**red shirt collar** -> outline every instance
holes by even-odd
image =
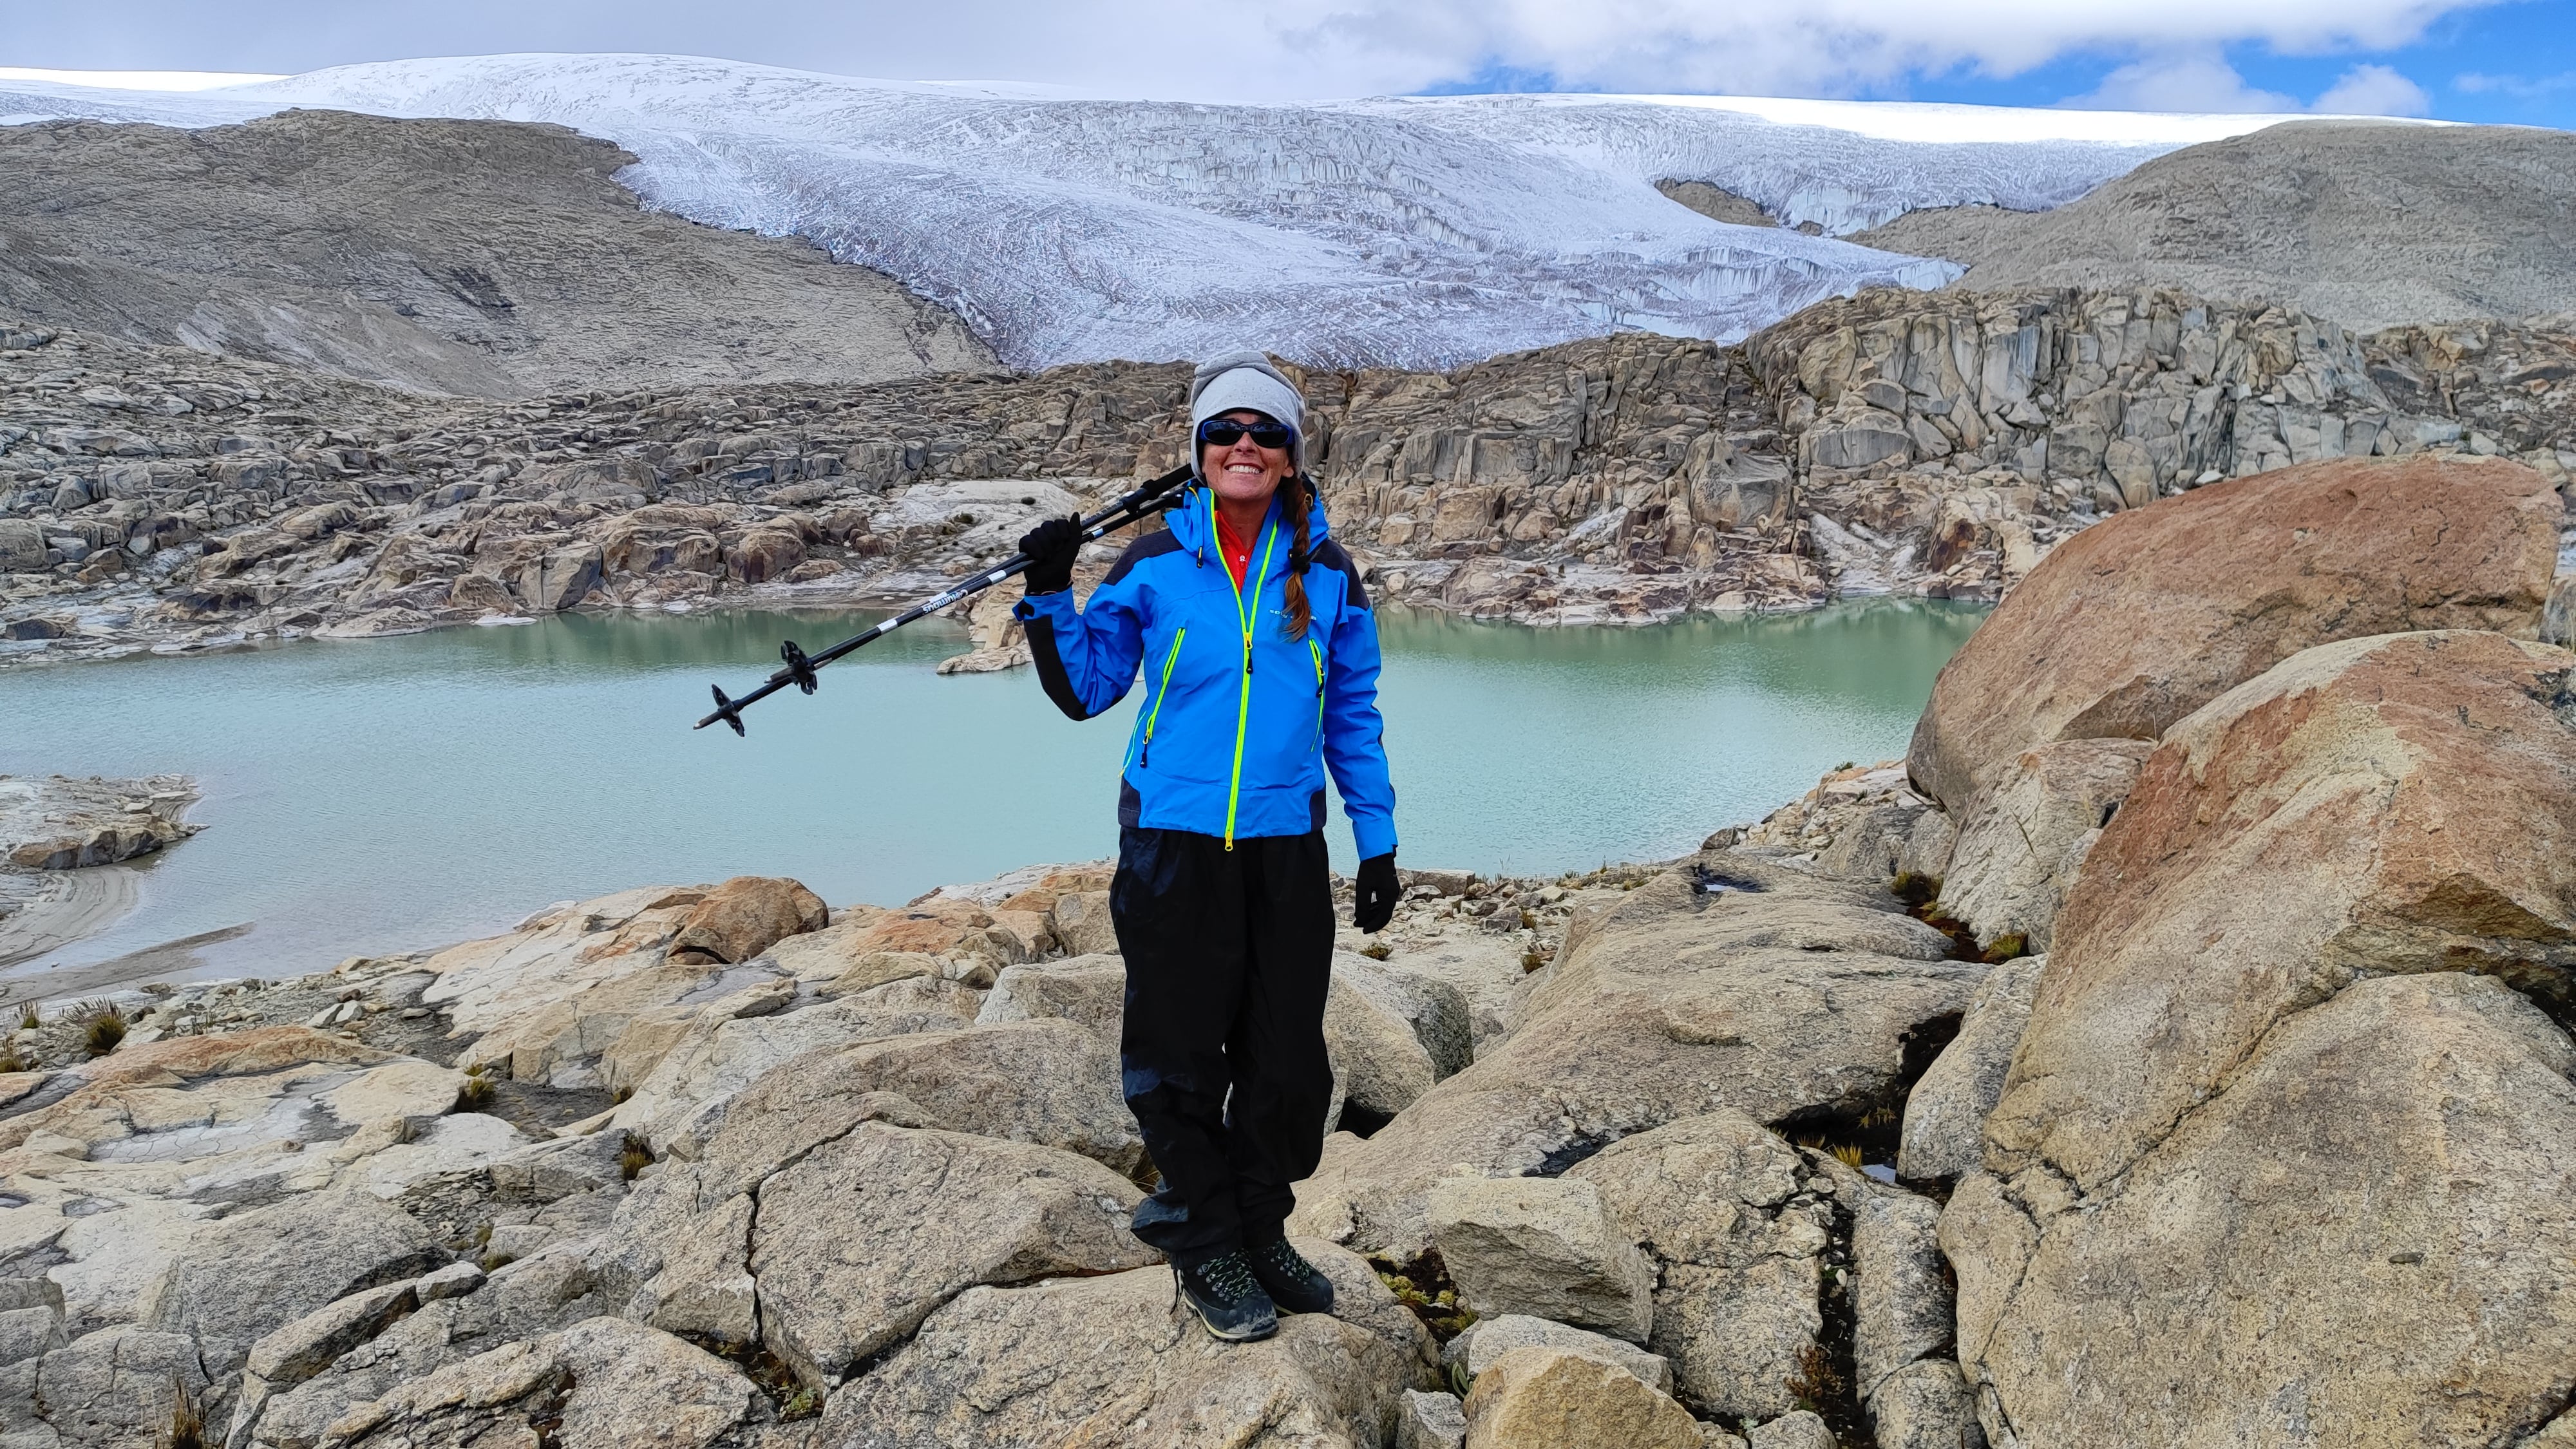
[[[1220,511],[1216,517],[1221,554],[1238,588],[1245,582],[1251,559],[1251,546],[1249,542],[1239,539]]]

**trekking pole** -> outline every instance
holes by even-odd
[[[810,696],[818,690],[818,669],[910,623],[1025,572],[1035,562],[1024,554],[1016,554],[1003,564],[979,573],[881,623],[809,657],[791,640],[783,642],[780,653],[784,664],[757,689],[739,699],[729,698],[719,686],[711,687],[717,709],[692,727],[700,730],[721,720],[742,737],[746,732],[739,711],[791,684]],[[1182,506],[1182,496],[1175,491],[1190,479],[1191,470],[1185,465],[1147,483],[1079,522],[1081,541],[1088,543],[1145,518]]]

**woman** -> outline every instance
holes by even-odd
[[[1259,353],[1240,352],[1201,366],[1192,381],[1193,479],[1168,528],[1134,541],[1080,610],[1068,590],[1079,542],[1073,520],[1050,520],[1024,537],[1027,597],[1017,606],[1047,695],[1076,721],[1110,709],[1142,674],[1146,691],[1124,762],[1120,801],[1121,849],[1110,905],[1128,976],[1121,1050],[1124,1090],[1162,1183],[1134,1213],[1134,1233],[1170,1258],[1181,1290],[1211,1334],[1229,1342],[1268,1336],[1278,1312],[1329,1312],[1333,1286],[1284,1240],[1294,1184],[1317,1165],[1332,1083],[1322,1030],[1334,929],[1326,848],[1324,770],[1329,764],[1359,846],[1354,922],[1369,933],[1388,922],[1397,893],[1392,798],[1375,695],[1380,653],[1368,602],[1349,556],[1332,540],[1303,463],[1304,401],[1295,386]]]

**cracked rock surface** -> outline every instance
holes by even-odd
[[[1958,1281],[1957,1348],[1987,1439],[2002,1447],[2129,1437],[2176,1443],[2521,1443],[2560,1419],[2575,1320],[2566,1168],[2576,1157],[2576,1044],[2567,1035],[2576,902],[2576,654],[2531,640],[2541,598],[2518,538],[2537,482],[2487,465],[2453,469],[2409,525],[2335,536],[2376,498],[2359,477],[2340,495],[2311,491],[2339,469],[2283,477],[2267,507],[2319,509],[2312,539],[2359,562],[2424,558],[2423,541],[2451,539],[2497,562],[2455,585],[2437,568],[2388,572],[2428,581],[2392,614],[2349,601],[2363,627],[2405,630],[2465,601],[2492,627],[2377,632],[2312,644],[2239,681],[2209,674],[2206,701],[2170,722],[2075,875],[1977,1158],[1943,1211],[1938,1242]],[[2289,574],[2267,618],[2199,657],[2255,661],[2293,628],[2339,627],[2333,599],[2301,604],[2302,571]],[[2007,739],[2054,686],[1994,697],[1987,718],[1942,740]],[[2142,543],[2163,517],[2191,532],[2197,497],[2137,516]],[[1971,1054],[1990,1071],[2003,1035],[2001,1016]],[[2063,668],[2082,679],[2098,669],[2077,647]],[[1939,1087],[1956,1116],[1964,1081]]]
[[[1430,1337],[1356,1257],[1326,1244],[1302,1240],[1297,1246],[1335,1283],[1336,1314],[1288,1316],[1273,1339],[1221,1348],[1172,1306],[1168,1271],[1061,1279],[1020,1289],[972,1288],[929,1318],[908,1345],[831,1400],[820,1427],[827,1442],[869,1442],[890,1449],[989,1449],[1093,1440],[1157,1449],[1227,1443],[1347,1449],[1384,1442],[1395,1426],[1404,1390],[1430,1387],[1437,1361]]]
[[[1553,1175],[1612,1142],[1680,1119],[1732,1108],[1761,1123],[1865,1104],[1901,1089],[1910,1035],[1958,1016],[1987,967],[1951,959],[1948,938],[1905,915],[1887,892],[1745,850],[1709,850],[1649,877],[1590,919],[1577,916],[1555,961],[1524,983],[1518,1026],[1500,1045],[1436,1086],[1367,1141],[1334,1139],[1317,1174],[1300,1188],[1298,1218],[1312,1232],[1403,1262],[1429,1246],[1424,1200],[1438,1181],[1456,1175]]]

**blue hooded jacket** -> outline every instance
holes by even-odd
[[[1079,611],[1069,591],[1031,596],[1017,605],[1044,689],[1066,715],[1080,721],[1113,707],[1142,675],[1146,691],[1125,756],[1119,816],[1122,826],[1184,830],[1233,839],[1304,834],[1325,824],[1325,766],[1342,795],[1361,859],[1395,851],[1393,799],[1376,696],[1380,657],[1373,615],[1352,560],[1329,536],[1320,499],[1308,512],[1309,567],[1304,577],[1313,622],[1301,638],[1281,629],[1292,542],[1278,501],[1265,520],[1240,592],[1220,555],[1211,490],[1193,483],[1184,507],[1168,515],[1167,528],[1135,540]]]

